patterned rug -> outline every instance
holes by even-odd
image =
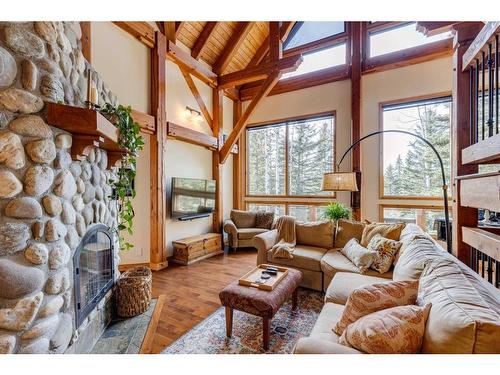
[[[177,340],[164,350],[161,354],[251,354],[264,353],[262,346],[262,318],[234,310],[233,321],[233,331],[231,339],[226,337],[225,320],[225,309],[221,307],[195,327]],[[270,349],[265,353],[287,354],[291,353],[295,344],[301,337],[308,336],[315,323],[323,305],[323,293],[300,288],[298,296],[298,306],[295,312],[291,310],[291,299],[284,304],[272,319],[270,327]]]

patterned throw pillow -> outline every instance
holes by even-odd
[[[369,354],[412,354],[419,353],[422,346],[425,327],[431,304],[427,304],[426,306],[422,307],[412,305],[395,307],[375,312],[361,318],[346,328],[339,340],[340,344],[351,347]]]
[[[352,238],[340,251],[343,255],[349,259],[355,266],[357,266],[362,274],[366,273],[369,268],[373,262],[376,252],[365,248],[360,245],[357,239]]]
[[[368,249],[376,252],[377,254],[374,256],[374,260],[371,265],[371,268],[381,273],[382,274],[387,272],[391,267],[395,258],[395,257],[402,245],[402,242],[397,241],[385,238],[377,234],[370,241],[368,245]]]
[[[370,223],[364,227],[360,243],[362,246],[367,247],[370,241],[374,236],[378,234],[385,238],[395,240],[399,240],[401,235],[402,230],[404,229],[406,224],[404,223],[391,224],[385,223]]]
[[[361,286],[353,290],[349,296],[340,319],[333,328],[334,333],[341,335],[349,324],[353,323],[362,317],[377,311],[398,306],[411,305],[415,304],[418,292],[419,280],[411,280],[409,281],[391,281],[368,285]]]
[[[274,219],[274,214],[275,213],[271,212],[258,211],[256,214],[256,218],[255,223],[256,228],[271,229]]]

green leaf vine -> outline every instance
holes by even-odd
[[[118,141],[120,148],[126,150],[122,156],[121,164],[117,172],[117,180],[110,181],[118,203],[119,213],[118,226],[116,230],[119,240],[121,250],[129,250],[134,245],[126,241],[122,234],[125,231],[132,235],[133,233],[133,221],[135,214],[132,204],[132,200],[136,197],[136,193],[133,183],[136,174],[137,158],[144,145],[144,141],[140,133],[140,127],[138,123],[134,121],[131,115],[132,107],[119,105],[115,107],[107,102],[100,112],[117,127],[119,131],[119,136]]]

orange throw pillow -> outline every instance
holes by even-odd
[[[425,331],[425,326],[431,305],[430,303],[423,307],[412,305],[395,307],[375,312],[361,318],[347,327],[342,335],[339,339],[340,344],[351,347],[369,354],[414,354],[420,352]]]
[[[364,285],[353,290],[349,296],[340,319],[332,329],[337,335],[342,335],[346,327],[364,316],[372,313],[381,310],[398,306],[411,305],[415,305],[418,292],[418,280],[412,280],[408,281],[391,281],[374,284]]]

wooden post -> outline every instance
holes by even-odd
[[[166,138],[166,79],[165,75],[166,53],[166,39],[164,35],[155,31],[155,46],[151,52],[151,114],[155,116],[156,120],[156,135],[151,137],[150,158],[151,186],[150,187],[151,200],[150,261],[150,267],[155,271],[168,267],[167,256],[165,223],[166,207],[166,179],[165,172]]]
[[[241,136],[237,142],[238,149],[238,153],[233,155],[233,209],[241,209],[242,186],[241,181],[241,164],[242,160],[243,160],[241,156],[244,151],[242,148],[244,146],[241,141]],[[242,102],[239,100],[235,100],[233,103],[233,125],[237,124],[242,112]]]
[[[452,150],[454,163],[452,164],[453,208],[453,228],[452,232],[453,254],[466,264],[469,265],[469,246],[462,241],[462,226],[477,227],[478,213],[476,208],[464,207],[460,205],[460,192],[459,185],[453,178],[463,175],[477,173],[478,169],[477,165],[462,165],[462,150],[471,144],[470,133],[470,79],[468,71],[462,72],[462,57],[477,34],[481,30],[476,23],[471,23],[465,22],[453,26],[456,32],[454,39],[453,70],[453,97],[452,130],[453,138]]]
[[[81,41],[82,45],[82,53],[83,55],[90,64],[91,62],[91,22],[87,21],[86,22],[82,21],[81,20],[80,25],[80,26],[82,33]]]
[[[281,35],[281,22],[269,22],[269,40],[270,46],[269,51],[270,61],[277,61],[283,57],[283,53]]]
[[[351,32],[351,42],[350,46],[351,54],[351,115],[352,121],[351,128],[351,143],[360,139],[361,115],[361,82],[362,60],[361,44],[362,36],[362,22],[350,22]],[[361,220],[361,184],[358,180],[358,184],[359,192],[351,192],[351,206],[353,210],[353,217],[357,220]],[[353,148],[351,161],[352,171],[356,172],[359,180],[361,176],[361,170],[360,147],[359,145]]]
[[[218,148],[212,152],[212,176],[216,183],[216,196],[215,209],[213,213],[213,231],[216,233],[222,233],[223,215],[223,175],[222,170],[223,166],[220,161],[220,156],[219,151],[223,143],[222,135],[223,107],[223,91],[219,89],[213,89],[212,101],[213,107],[213,134],[218,140]]]

